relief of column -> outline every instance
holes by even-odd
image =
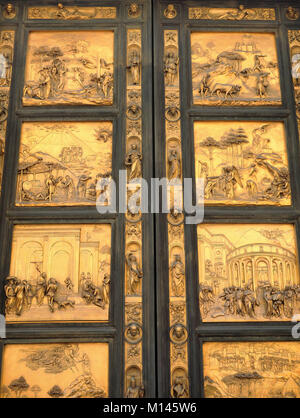
[[[6,131],[8,114],[9,98],[12,74],[12,69],[14,46],[14,41],[15,31],[1,31],[0,34],[0,191],[1,193],[2,179],[3,167],[4,163],[5,143]]]
[[[125,164],[127,171],[127,182],[132,184],[127,186],[127,212],[125,216],[125,257],[126,261],[125,270],[125,332],[124,336],[125,342],[124,348],[125,368],[124,396],[130,398],[139,398],[144,396],[142,346],[143,325],[142,320],[142,288],[143,280],[142,257],[142,224],[141,213],[136,207],[140,205],[140,192],[142,173],[142,106],[141,87],[142,83],[141,48],[141,29],[128,29],[127,34],[127,81],[126,104],[126,151]],[[139,195],[138,199],[133,197]]]
[[[185,264],[184,235],[184,217],[179,206],[175,190],[170,186],[170,212],[168,216],[169,276],[170,342],[170,370],[171,382],[170,380],[171,396],[175,398],[189,397],[188,364],[188,335],[186,327],[187,323],[186,312],[186,287]],[[177,182],[180,186],[182,182],[181,126],[179,72],[178,30],[164,30],[164,64],[165,86],[165,121],[166,143],[166,167],[167,177],[170,182]]]

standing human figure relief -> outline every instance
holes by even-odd
[[[128,269],[128,283],[129,287],[128,290],[128,294],[135,295],[133,294],[138,294],[139,290],[139,284],[143,276],[143,273],[139,265],[137,258],[133,253],[129,253],[126,259],[126,261]]]
[[[128,180],[130,181],[134,179],[141,178],[142,176],[142,165],[141,163],[142,159],[142,155],[139,150],[137,145],[136,144],[132,144],[126,156],[125,163],[126,167],[128,167],[129,171]]]

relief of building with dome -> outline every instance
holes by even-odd
[[[199,296],[201,318],[205,322],[244,321],[275,321],[290,320],[299,307],[300,292],[297,249],[293,225],[265,224],[231,224],[209,225],[198,225]]]

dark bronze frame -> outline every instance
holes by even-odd
[[[7,325],[7,339],[0,340],[0,376],[3,345],[17,343],[82,342],[109,342],[110,363],[109,368],[109,397],[122,397],[124,377],[123,330],[124,306],[124,274],[125,259],[124,254],[124,215],[115,214],[99,215],[95,207],[35,207],[27,208],[15,206],[15,191],[21,121],[69,120],[84,121],[111,120],[113,124],[113,176],[118,186],[118,170],[124,169],[125,149],[126,60],[126,29],[132,27],[143,28],[143,61],[143,151],[145,156],[143,166],[144,177],[148,179],[152,176],[152,102],[147,98],[152,97],[152,50],[151,5],[150,0],[142,1],[142,15],[135,19],[128,18],[127,12],[130,1],[90,1],[88,6],[113,6],[117,8],[117,19],[85,20],[81,21],[27,20],[26,10],[28,6],[57,5],[57,0],[18,0],[13,2],[18,8],[17,17],[9,21],[1,17],[0,22],[1,30],[16,29],[15,49],[7,131],[2,193],[0,206],[1,210],[0,283],[0,313],[4,314],[4,281],[9,271],[13,224],[108,223],[112,225],[111,284],[112,282],[109,321],[105,323],[90,322],[62,323],[16,323]],[[113,106],[63,106],[23,107],[21,100],[23,86],[27,39],[29,30],[63,30],[97,30],[106,29],[115,31],[114,99]],[[143,354],[144,364],[143,369],[146,393],[150,397],[155,396],[155,368],[154,289],[153,242],[153,220],[151,215],[143,216],[144,304]],[[64,5],[87,6],[87,2],[79,0],[64,0]],[[7,3],[1,0],[0,7]]]
[[[154,74],[155,144],[155,177],[165,177],[165,150],[163,78],[163,29],[178,29],[180,44],[179,49],[181,105],[181,124],[183,176],[195,179],[193,124],[194,120],[265,120],[284,121],[286,126],[289,159],[290,163],[293,203],[291,207],[246,206],[242,207],[229,206],[225,207],[210,206],[205,208],[205,223],[287,223],[294,224],[296,228],[298,251],[300,251],[300,174],[300,150],[287,35],[287,29],[300,29],[300,20],[292,21],[286,18],[285,13],[288,6],[300,7],[297,1],[282,1],[275,2],[267,0],[243,1],[245,8],[270,7],[276,9],[276,21],[236,21],[192,20],[188,19],[188,7],[236,7],[241,3],[237,1],[173,1],[178,15],[173,19],[166,19],[162,12],[170,2],[166,0],[160,0],[154,10],[154,60],[158,67]],[[283,104],[279,107],[221,107],[192,105],[190,49],[190,30],[203,31],[242,31],[275,32],[279,59]],[[189,335],[189,369],[191,397],[204,397],[204,386],[202,344],[207,341],[293,341],[290,322],[224,323],[202,323],[199,311],[198,286],[198,271],[197,228],[193,225],[185,225],[185,239],[188,329]],[[170,353],[168,341],[169,332],[168,281],[168,242],[167,223],[165,215],[156,215],[156,250],[159,255],[156,259],[157,277],[157,341],[158,347],[157,364],[161,365],[165,364],[169,365]],[[170,367],[157,367],[158,395],[165,397],[170,396]]]
[[[114,120],[114,174],[115,178],[119,168],[124,168],[125,142],[125,32],[126,28],[143,25],[143,169],[145,178],[165,176],[164,110],[162,29],[178,28],[180,35],[180,74],[184,176],[194,178],[193,145],[193,120],[231,119],[234,112],[234,119],[265,120],[280,120],[286,123],[288,135],[288,147],[293,195],[293,206],[287,208],[279,207],[208,207],[205,212],[205,222],[216,223],[290,223],[295,225],[300,249],[300,174],[299,158],[300,150],[292,83],[287,33],[287,29],[300,29],[300,21],[289,21],[285,16],[286,6],[297,6],[299,2],[281,0],[275,3],[270,0],[244,1],[245,7],[275,7],[277,21],[257,21],[231,22],[188,20],[187,6],[206,6],[208,1],[174,1],[178,13],[175,19],[167,20],[162,13],[170,0],[141,0],[137,1],[143,8],[141,17],[133,20],[127,18],[126,11],[131,1],[114,0],[113,5],[118,8],[117,18],[113,20],[71,21],[28,21],[25,12],[27,5],[57,5],[57,0],[17,0],[13,2],[18,8],[17,18],[10,20],[0,19],[1,29],[16,29],[15,50],[7,132],[3,187],[0,205],[1,214],[0,235],[0,312],[4,314],[4,299],[3,292],[4,278],[8,276],[13,224],[71,223],[97,223],[108,222],[112,224],[112,295],[109,323],[81,323],[19,324],[7,325],[7,340],[0,340],[0,374],[2,352],[4,344],[71,341],[106,342],[110,343],[110,366],[109,393],[111,397],[123,396],[123,326],[124,304],[119,301],[123,300],[124,254],[124,217],[118,215],[100,216],[94,208],[85,207],[29,208],[14,207],[14,199],[20,124],[22,120]],[[53,30],[64,28],[74,29],[78,28],[95,30],[103,28],[116,30],[116,51],[114,105],[107,107],[92,106],[26,107],[21,106],[21,97],[26,49],[26,33],[31,29]],[[284,103],[278,108],[220,108],[191,105],[191,75],[189,57],[189,33],[190,29],[219,31],[228,30],[254,31],[276,31]],[[159,214],[154,217],[148,214],[143,216],[143,256],[144,284],[143,289],[144,319],[143,367],[146,397],[170,397],[169,344],[168,269],[168,240],[166,215]],[[185,241],[188,313],[190,391],[192,397],[204,397],[202,358],[202,344],[206,341],[292,341],[290,322],[236,323],[210,324],[201,322],[198,305],[197,235],[195,226],[185,225]],[[64,0],[64,5],[87,5],[85,0]],[[100,2],[91,0],[88,5],[112,5],[109,0]],[[209,2],[210,6],[224,6],[224,0]],[[225,5],[234,8],[239,4],[236,0],[232,0]],[[0,6],[7,3],[1,0]]]

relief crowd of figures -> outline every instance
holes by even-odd
[[[97,183],[100,178],[105,177],[105,178],[110,176],[110,174],[100,175],[102,174],[97,175],[95,179],[86,174],[81,174],[78,179],[76,185],[70,175],[60,176],[56,176],[52,173],[45,176],[44,184],[36,194],[28,184],[28,182],[23,182],[21,185],[21,200],[26,202],[34,200],[37,201],[46,201],[50,202],[62,199],[67,202],[74,201],[80,201],[84,200],[96,201],[97,197],[101,192],[97,192]],[[105,188],[103,188],[102,193],[106,192]]]
[[[47,279],[47,275],[43,271],[40,275],[35,286],[26,280],[21,280],[16,277],[11,276],[7,277],[5,288],[6,301],[5,306],[6,310],[6,314],[15,314],[20,316],[24,310],[30,310],[34,298],[38,307],[43,305],[46,297],[50,313],[55,313],[55,306],[59,309],[65,309],[68,307],[74,308],[76,302],[68,297],[76,295],[73,290],[74,286],[70,278],[66,278],[63,285],[54,278]],[[79,288],[79,295],[86,304],[93,304],[103,309],[109,303],[110,275],[104,274],[101,286],[96,286],[93,282],[90,273],[81,273]]]
[[[300,285],[286,286],[283,290],[266,282],[260,284],[255,292],[250,284],[243,287],[232,286],[223,288],[223,294],[216,296],[212,286],[200,284],[199,298],[204,318],[209,314],[211,307],[217,302],[217,298],[222,299],[224,311],[223,315],[230,315],[244,317],[256,318],[257,314],[257,308],[263,305],[264,317],[270,319],[275,317],[279,318],[284,316],[290,318],[292,317],[297,303],[300,299]]]

